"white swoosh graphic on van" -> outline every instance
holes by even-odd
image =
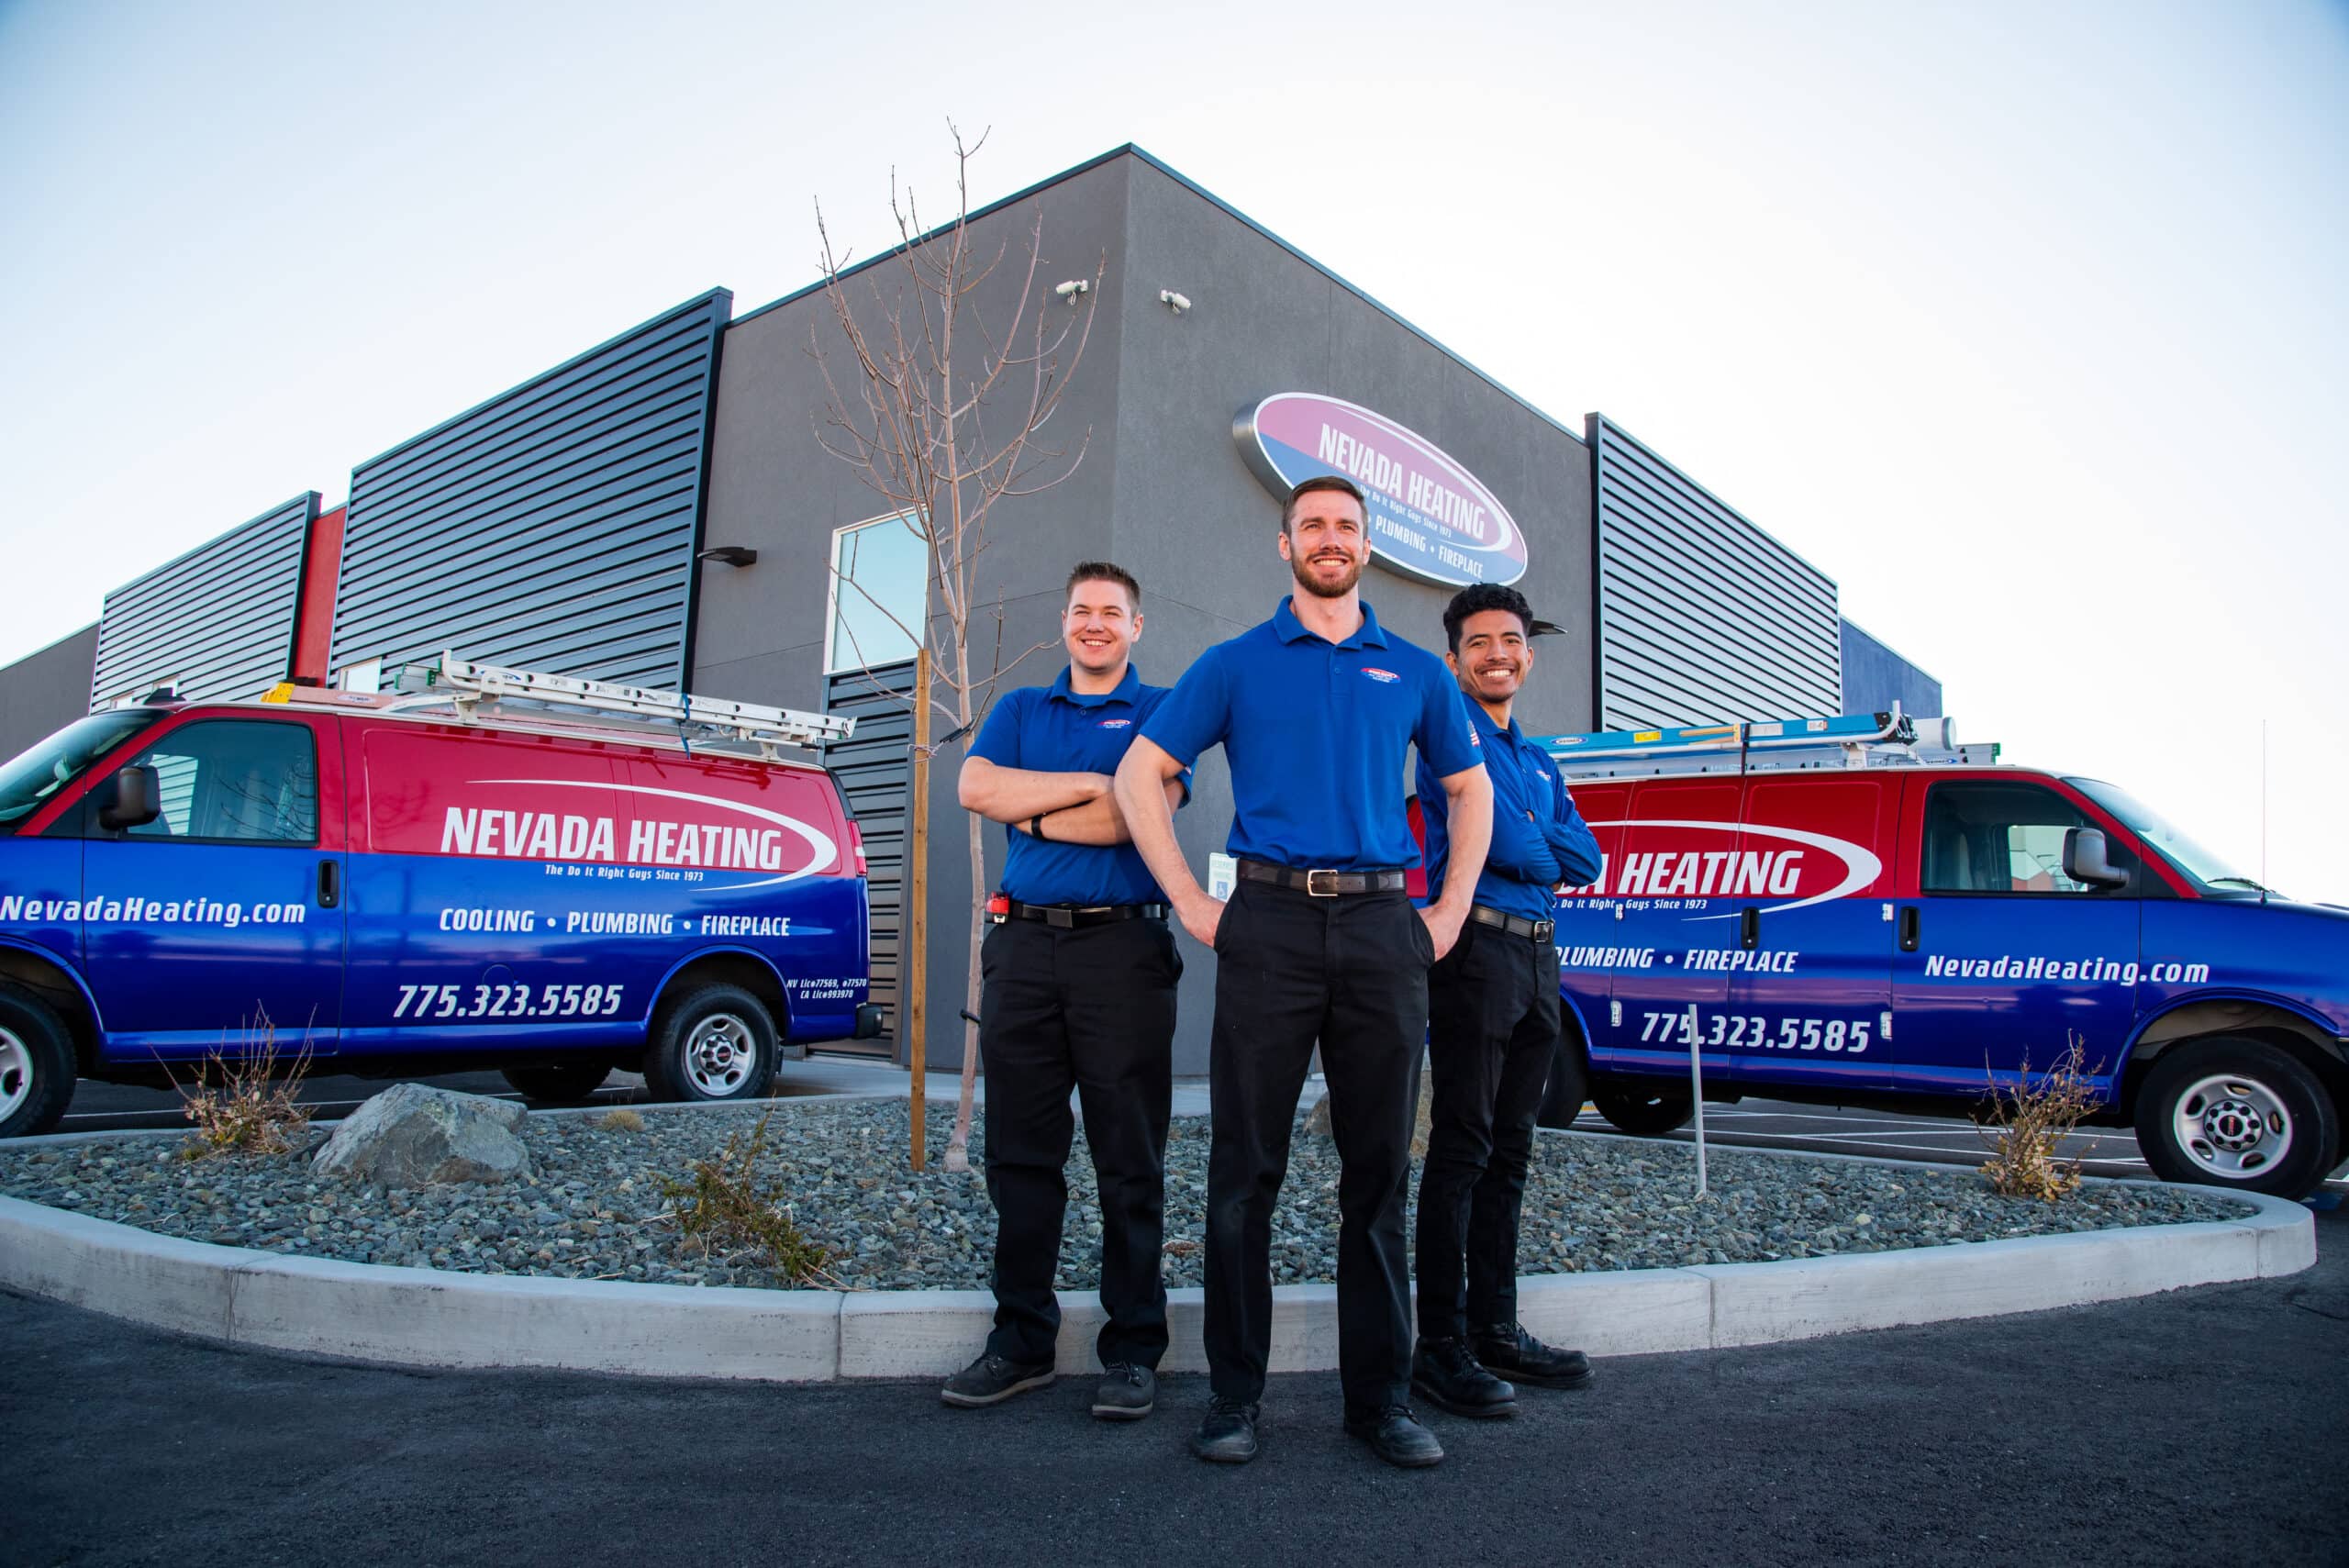
[[[789,830],[807,842],[814,856],[809,864],[798,871],[773,877],[708,888],[714,892],[729,892],[793,882],[830,867],[838,858],[837,845],[827,835],[796,819],[758,806],[690,793],[656,787],[582,780],[511,779],[477,779],[467,782],[477,784],[503,784],[596,789],[677,799],[738,812],[765,820]]]
[[[1778,912],[1840,899],[1873,884],[1882,873],[1882,862],[1871,851],[1848,840],[1793,828],[1734,822],[1670,819],[1641,819],[1587,823],[1590,828],[1666,828],[1737,833],[1745,832],[1791,840],[1831,852],[1845,863],[1846,876],[1836,887],[1816,895],[1765,908],[1762,913]],[[1692,921],[1736,917],[1737,910],[1721,914],[1689,917]]]

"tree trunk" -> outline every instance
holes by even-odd
[[[902,1013],[907,1045],[909,1073],[910,1162],[913,1171],[926,1170],[926,967],[930,760],[931,662],[927,649],[918,651],[915,684],[910,814],[906,859],[903,934],[900,964]]]
[[[969,1170],[967,1148],[974,1115],[975,1079],[979,1057],[977,1027],[968,1019],[978,1016],[982,992],[981,949],[985,935],[984,909],[985,898],[985,819],[975,813],[966,813],[972,895],[964,1001],[964,1041],[957,1118],[944,1163],[951,1173]]]

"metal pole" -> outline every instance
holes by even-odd
[[[901,949],[900,973],[904,997],[903,1019],[909,1067],[911,1169],[926,1170],[926,1053],[927,906],[931,668],[930,652],[925,647],[916,654],[909,823],[905,873],[904,941]]]
[[[1708,1190],[1702,1085],[1698,1008],[1692,1002],[1687,1015],[1689,1044],[1697,1165],[1697,1195],[1701,1198],[1707,1195]]]

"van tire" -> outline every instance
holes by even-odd
[[[610,1063],[600,1058],[592,1061],[502,1068],[500,1072],[509,1084],[529,1100],[556,1105],[575,1105],[588,1101],[610,1075]]]
[[[1687,1091],[1634,1088],[1610,1084],[1592,1091],[1591,1098],[1603,1118],[1620,1131],[1638,1136],[1657,1137],[1670,1132],[1687,1124],[1693,1115],[1694,1102]]]
[[[1588,1094],[1587,1076],[1580,1050],[1573,1038],[1562,1038],[1555,1051],[1542,1106],[1536,1118],[1539,1126],[1557,1129],[1571,1129],[1578,1116]]]
[[[720,983],[696,987],[662,1008],[645,1054],[644,1070],[648,1086],[656,1099],[694,1102],[751,1101],[764,1096],[771,1084],[777,1052],[777,1032],[766,1005],[748,990]]]
[[[2138,1095],[2133,1118],[2142,1155],[2155,1174],[2166,1181],[2233,1188],[2299,1199],[2321,1185],[2340,1142],[2338,1114],[2317,1074],[2288,1051],[2262,1040],[2220,1035],[2172,1047],[2154,1063]]]
[[[0,987],[0,1138],[34,1135],[52,1130],[66,1111],[76,1084],[75,1058],[67,1029],[52,1009],[36,998],[17,990]]]

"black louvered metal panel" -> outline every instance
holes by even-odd
[[[106,595],[89,697],[93,710],[107,706],[125,695],[141,695],[161,681],[175,681],[182,694],[193,700],[237,699],[255,696],[289,676],[306,550],[320,497],[307,491]]]
[[[886,1030],[895,1039],[900,985],[912,731],[910,699],[916,666],[909,661],[828,678],[824,711],[856,718],[855,738],[826,748],[825,762],[856,817],[868,863],[870,999],[881,1007]]]
[[[1607,729],[1694,725],[1840,712],[1842,705],[1836,584],[1601,415],[1588,418],[1596,518],[1599,725]]]
[[[429,658],[447,647],[476,661],[677,690],[683,688],[719,344],[731,310],[731,294],[719,289],[678,307],[354,469],[332,636],[334,669],[380,657],[387,667]]]

